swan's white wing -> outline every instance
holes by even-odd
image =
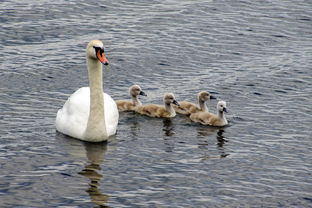
[[[65,103],[63,107],[58,111],[56,119],[56,128],[58,131],[70,136],[77,138],[82,139],[84,132],[86,128],[89,115],[90,101],[90,92],[89,87],[82,87],[72,94]]]
[[[62,109],[58,111],[56,119],[56,128],[58,131],[70,136],[81,139],[83,139],[84,134],[87,124],[89,116],[90,106],[90,87],[82,87],[72,94],[65,103]],[[103,93],[105,116],[106,129],[108,136],[114,135],[116,132],[119,116],[118,110],[115,102],[107,93]]]

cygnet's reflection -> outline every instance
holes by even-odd
[[[209,142],[207,137],[209,137],[215,134],[216,132],[217,147],[219,154],[218,158],[223,158],[229,155],[230,154],[225,153],[225,148],[223,147],[226,142],[228,142],[224,136],[223,135],[225,131],[223,128],[219,129],[220,128],[197,128],[198,145],[200,149],[208,149],[208,142]],[[211,158],[216,158],[216,156],[206,156],[204,157]]]
[[[104,159],[104,155],[107,149],[107,143],[89,143],[85,142],[84,145],[86,150],[86,154],[88,161],[87,165],[83,168],[85,169],[78,173],[90,179],[89,187],[86,191],[89,195],[91,199],[91,201],[100,207],[108,207],[104,204],[106,204],[109,198],[109,196],[105,194],[101,193],[100,188],[99,190],[100,185],[100,181],[103,176],[103,175],[98,172],[101,168],[101,164],[102,164]]]
[[[173,132],[174,128],[174,125],[173,127],[172,120],[169,118],[165,118],[163,121],[163,131],[164,131],[166,136],[171,136],[175,134],[174,130]]]
[[[220,157],[223,158],[229,155],[230,154],[225,153],[225,148],[222,146],[226,143],[224,142],[228,142],[228,140],[225,140],[227,139],[223,136],[224,130],[225,129],[220,129],[217,133],[217,137],[216,135],[218,150],[219,148]]]
[[[205,137],[215,134],[215,132],[219,129],[207,127],[199,127],[201,128],[197,128],[197,136],[198,138]]]
[[[136,120],[134,121],[133,121],[130,127],[130,131],[131,135],[135,138],[137,138],[140,127],[139,128],[139,124]]]
[[[168,152],[172,152],[174,148],[175,142],[173,138],[169,136],[171,136],[175,134],[174,129],[172,122],[172,120],[168,118],[165,118],[163,121],[163,126],[164,136],[163,138],[165,146],[165,151]]]

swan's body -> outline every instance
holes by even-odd
[[[58,111],[56,119],[56,128],[59,132],[78,139],[91,142],[99,142],[107,140],[109,136],[114,135],[116,132],[119,116],[116,104],[112,98],[103,92],[102,75],[102,62],[107,66],[108,62],[104,55],[103,42],[96,40],[90,42],[87,47],[87,59],[89,82],[90,87],[83,87],[79,89],[73,94],[69,98],[64,105],[63,108]]]
[[[217,126],[224,126],[228,124],[228,122],[226,119],[224,112],[227,112],[226,106],[226,102],[224,101],[219,101],[217,105],[217,109],[218,113],[216,114],[211,113],[207,112],[202,112],[194,113],[190,115],[190,119],[195,122],[200,123],[204,125]]]
[[[151,117],[167,118],[171,118],[176,116],[176,113],[173,107],[172,108],[172,104],[179,105],[179,104],[175,99],[174,95],[172,93],[168,93],[164,95],[164,105],[150,104],[148,104],[140,106],[137,107],[136,110],[137,113]]]
[[[137,106],[141,106],[142,104],[138,97],[139,95],[146,96],[146,95],[138,85],[132,85],[129,89],[129,93],[132,99],[132,101],[124,100],[118,100],[116,101],[117,107],[120,112],[129,111],[135,111],[135,110]]]
[[[177,106],[173,106],[176,112],[180,114],[188,115],[193,113],[202,112],[208,112],[208,108],[206,104],[206,101],[208,101],[211,99],[215,99],[215,97],[214,97],[209,93],[205,91],[201,91],[203,92],[198,93],[197,97],[198,105],[197,105],[194,103],[186,101],[182,101],[178,103],[181,105]]]

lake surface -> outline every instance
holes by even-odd
[[[155,0],[123,1],[5,0],[0,3],[0,207],[223,207],[312,207],[312,98],[312,1],[275,0],[261,1],[247,1]],[[107,143],[93,144],[72,139],[56,132],[54,123],[57,110],[61,108],[68,96],[81,87],[88,85],[85,55],[86,44],[93,39],[104,40],[106,55],[110,62],[109,67],[104,67],[104,90],[115,99],[128,99],[128,87],[138,83],[149,96],[141,98],[143,103],[161,103],[164,92],[173,92],[178,100],[195,101],[198,91],[207,90],[220,99],[227,101],[229,126],[224,128],[214,128],[192,123],[187,117],[179,115],[175,119],[167,120],[144,117],[131,113],[121,113],[117,135]],[[210,111],[216,112],[216,100],[208,104]]]

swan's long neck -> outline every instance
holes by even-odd
[[[199,108],[203,111],[206,112],[208,112],[208,108],[204,100],[203,102],[201,99],[198,99]]]
[[[103,89],[102,76],[102,64],[97,60],[89,58],[87,58],[88,70],[89,81],[90,93],[90,108],[88,121],[86,130],[85,131],[85,137],[86,137],[91,140],[95,140],[100,139],[107,136],[104,113]]]
[[[167,104],[168,103],[165,103],[165,107],[166,111],[170,113],[171,117],[173,117],[177,114],[176,113],[171,103]]]
[[[142,104],[140,100],[139,101],[138,96],[132,96],[132,101],[135,107],[136,106],[141,106]]]

